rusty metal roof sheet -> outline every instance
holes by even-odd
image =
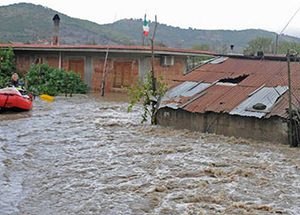
[[[181,78],[180,81],[202,81],[210,83],[226,78],[235,78],[244,75],[249,75],[246,79],[239,83],[240,86],[259,87],[264,84],[266,86],[272,87],[281,86],[287,86],[287,62],[283,61],[267,60],[247,59],[229,58],[218,63],[212,63],[212,61],[199,67],[190,73]],[[291,62],[291,70],[292,78],[295,82],[299,82],[295,80],[300,80],[300,62]],[[300,84],[293,84],[294,86],[299,88]],[[217,58],[216,61],[219,59],[221,58]]]
[[[259,90],[252,95],[240,104],[229,113],[229,114],[234,115],[247,116],[251,116],[255,117],[260,118],[264,117],[267,113],[271,112],[271,110],[273,106],[277,100],[283,93],[287,91],[288,88],[285,86],[283,87],[264,87]],[[266,105],[266,109],[260,111],[253,108],[253,106],[258,103],[262,103],[260,104]]]
[[[210,105],[227,93],[230,89],[231,91],[232,86],[225,86],[215,85],[213,86],[212,86],[208,89],[204,91],[203,92],[202,96],[199,97],[184,107],[184,110],[191,112],[195,112],[202,113],[206,112],[206,109],[208,109]]]
[[[184,109],[191,112],[198,112],[202,113],[207,112],[228,113],[244,100],[248,97],[248,95],[256,89],[255,87],[243,87],[236,85],[215,85],[203,91],[201,96],[200,96],[192,102],[185,106]]]
[[[276,103],[272,109],[272,111],[265,117],[267,118],[275,116],[278,116],[284,118],[288,118],[288,114],[287,111],[289,106],[288,101],[288,94],[286,91]],[[292,100],[293,108],[296,108],[300,106],[300,89],[294,89],[296,90],[292,90]]]
[[[216,81],[227,77],[228,75],[228,74],[221,72],[213,72],[199,71],[195,71],[193,72],[188,74],[179,79],[181,81],[196,81],[200,82],[201,81],[205,82],[212,83]]]
[[[256,87],[244,87],[236,85],[237,86],[232,86],[228,91],[209,105],[205,111],[209,111],[221,113],[228,113],[248,97],[248,95],[256,90]]]

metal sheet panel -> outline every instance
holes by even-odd
[[[211,85],[211,84],[206,83],[190,82],[185,82],[169,90],[162,99],[161,102],[160,108],[165,107],[169,107],[174,109],[178,109],[181,104],[186,102],[195,95],[203,91]]]
[[[191,97],[200,92],[204,90],[212,84],[204,83],[199,83],[199,84],[195,86],[187,91],[186,91],[179,96],[187,97]]]
[[[227,57],[221,57],[217,58],[213,60],[210,62],[208,63],[213,64],[220,64],[224,62],[229,58]]]
[[[189,81],[185,82],[181,83],[183,84],[178,85],[175,87],[169,90],[162,99],[162,101],[165,101],[174,99],[189,90],[198,85],[198,82],[192,82]]]
[[[251,116],[255,117],[260,118],[264,117],[266,114],[270,112],[277,99],[289,88],[285,86],[283,87],[265,87],[256,92],[247,99],[240,104],[229,113],[232,115]],[[258,104],[256,103],[261,103],[265,105],[266,105],[266,109],[261,111],[253,109],[253,105]]]

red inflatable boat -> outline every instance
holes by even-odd
[[[16,88],[12,87],[10,87],[6,88],[0,89],[0,109],[10,109],[27,110],[31,110],[32,108],[32,97],[27,95],[22,95]]]

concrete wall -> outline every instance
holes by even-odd
[[[51,67],[60,67],[68,71],[73,67],[76,67],[72,69],[81,68],[85,71],[74,71],[81,75],[83,81],[89,86],[90,90],[97,92],[100,92],[101,84],[104,68],[103,68],[105,57],[105,53],[76,52],[38,51],[15,51],[18,72],[25,74],[29,69],[31,64],[40,63],[48,63]],[[107,94],[112,91],[124,91],[123,87],[130,86],[137,83],[138,79],[143,79],[146,73],[151,70],[151,57],[137,54],[115,54],[113,53],[108,56],[106,84],[105,90]],[[163,79],[170,87],[174,85],[174,80],[179,76],[183,75],[186,69],[186,57],[174,57],[174,65],[170,66],[164,66],[160,64],[161,56],[156,56],[154,64],[155,68],[155,74],[158,78],[160,75]],[[79,61],[81,60],[84,65],[77,65],[75,60]]]
[[[225,135],[226,136],[232,136],[252,139],[265,141],[276,142],[287,144],[288,143],[287,130],[287,123],[282,120],[281,118],[277,117],[266,119],[260,119],[252,117],[247,117],[235,116],[227,114],[217,113],[212,113],[212,112],[203,114],[199,113],[193,113],[182,110],[176,110],[168,108],[163,108],[158,111],[157,118],[158,124],[165,126],[169,126],[173,127],[177,129],[189,129],[195,131],[205,132]]]

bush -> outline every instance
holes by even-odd
[[[0,49],[0,88],[6,87],[9,82],[10,82],[12,74],[15,72],[15,65],[14,54],[12,48],[7,48],[9,49]]]
[[[151,72],[148,72],[146,76],[144,81],[139,81],[137,85],[130,87],[127,88],[127,92],[129,97],[129,101],[128,112],[131,112],[136,104],[142,102],[143,106],[143,111],[141,124],[147,121],[147,120],[149,116],[151,120],[151,124],[156,124],[156,115],[158,108],[160,100],[163,96],[167,90],[167,85],[163,82],[163,78],[161,77],[160,76],[157,80],[155,77],[154,84],[156,89],[153,89],[153,81]]]
[[[55,96],[59,94],[63,94],[72,96],[73,93],[87,93],[87,85],[81,80],[79,75],[73,72],[67,72],[64,70],[50,67],[46,64],[40,64],[38,65],[33,65],[26,76],[26,78],[28,85],[28,90],[33,93],[37,95],[43,94],[47,94],[53,96]]]

